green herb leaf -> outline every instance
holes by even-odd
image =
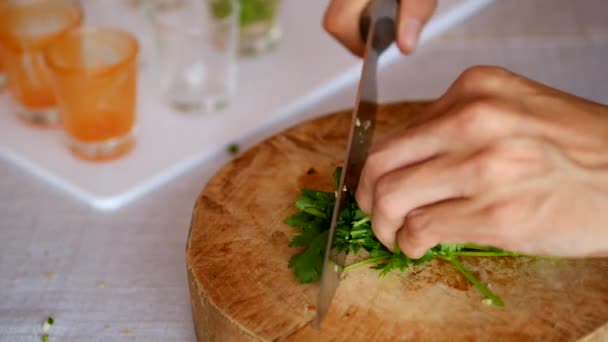
[[[287,267],[294,269],[295,276],[301,283],[309,283],[320,279],[323,264],[324,254],[328,236],[328,232],[327,230],[315,236],[306,250],[292,256]]]
[[[331,217],[331,213],[335,199],[333,193],[324,192],[311,190],[307,189],[303,189],[295,205],[297,208],[305,212],[323,219],[328,219]]]
[[[325,226],[325,221],[319,218],[304,212],[302,212],[294,215],[287,219],[286,223],[293,227],[300,228],[301,230],[300,234],[294,236],[289,245],[289,247],[304,247],[309,246],[322,231]]]

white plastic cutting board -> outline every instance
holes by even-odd
[[[137,146],[128,156],[111,162],[101,163],[86,162],[76,158],[65,148],[62,131],[33,129],[18,122],[14,115],[15,107],[6,92],[0,94],[0,155],[47,182],[73,195],[95,208],[102,210],[116,209],[141,196],[218,153],[224,153],[228,144],[260,132],[278,122],[289,118],[311,105],[358,81],[361,64],[323,31],[320,24],[327,0],[284,0],[282,23],[284,34],[280,47],[271,53],[251,59],[242,59],[239,63],[239,78],[237,95],[230,106],[223,111],[212,115],[185,115],[171,110],[158,94],[150,48],[145,40],[145,24],[115,13],[122,12],[114,6],[105,7],[106,12],[98,8],[87,8],[96,15],[88,20],[89,24],[110,24],[128,29],[142,37],[144,54],[140,71],[138,107]],[[441,0],[438,13],[427,27],[422,39],[422,43],[452,27],[489,4],[493,0]],[[392,62],[400,56],[394,46],[382,58],[382,66]]]

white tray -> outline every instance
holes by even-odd
[[[285,0],[282,21],[284,36],[279,48],[270,54],[252,59],[244,59],[239,62],[239,83],[236,98],[228,108],[214,115],[186,115],[175,112],[160,100],[151,60],[144,56],[139,83],[137,139],[137,146],[128,156],[112,162],[100,163],[85,162],[72,156],[63,143],[63,133],[59,130],[38,130],[22,124],[14,117],[15,106],[6,92],[0,95],[0,155],[47,182],[71,194],[95,208],[102,210],[116,209],[132,201],[218,153],[224,153],[230,143],[261,132],[280,121],[289,119],[307,107],[358,81],[360,70],[360,61],[351,56],[321,29],[320,23],[327,0]],[[422,43],[455,25],[489,4],[493,0],[441,0],[440,9],[425,31]],[[394,45],[383,57],[381,66],[400,58]],[[116,23],[100,17],[100,11],[96,11],[97,17],[88,23],[99,24]],[[133,30],[143,27],[131,23],[124,26]]]

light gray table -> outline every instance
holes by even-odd
[[[57,319],[51,333],[51,341],[194,341],[184,262],[184,251],[191,210],[196,197],[210,177],[230,156],[221,155],[127,207],[114,212],[97,212],[56,190],[5,161],[0,159],[0,341],[38,341],[41,323],[49,314]],[[499,0],[476,17],[427,45],[414,56],[405,58],[383,70],[382,97],[385,101],[433,98],[441,94],[465,67],[477,64],[493,64],[502,65],[554,86],[608,104],[608,19],[608,0]],[[354,97],[354,85],[310,107],[299,116],[300,121],[330,111],[350,107]],[[249,137],[242,143],[247,146],[293,123],[293,121],[276,125],[260,136]]]

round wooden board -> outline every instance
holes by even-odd
[[[420,271],[378,277],[378,271],[362,268],[346,273],[338,289],[328,316],[319,332],[311,328],[319,283],[299,284],[287,266],[288,260],[297,251],[287,245],[295,231],[282,221],[295,211],[294,200],[303,187],[333,192],[331,174],[344,152],[351,112],[345,111],[298,125],[259,144],[225,166],[212,178],[196,202],[187,247],[187,267],[195,327],[199,341],[513,341],[573,341],[591,333],[608,320],[608,259],[576,260],[546,260],[526,258],[463,258],[462,262],[504,299],[506,307],[500,308],[481,304],[482,296],[450,265],[436,260]],[[390,129],[403,127],[411,117],[423,109],[426,103],[396,103],[383,106],[377,122],[377,137],[386,134]]]

